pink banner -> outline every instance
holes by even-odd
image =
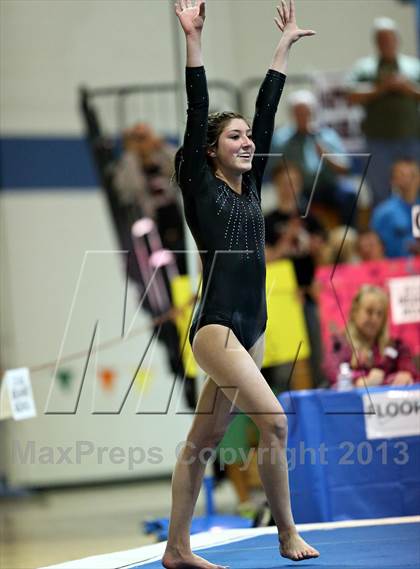
[[[330,326],[335,325],[340,331],[344,329],[348,316],[352,299],[362,284],[371,284],[383,287],[389,292],[388,281],[393,278],[420,275],[420,256],[402,259],[389,259],[382,261],[368,262],[357,264],[340,264],[336,266],[335,271],[333,266],[320,267],[317,271],[316,279],[320,289],[319,301],[322,336],[325,346],[330,350]],[[401,338],[407,343],[414,354],[420,354],[420,327],[419,322],[408,323],[396,325],[389,314],[390,334]]]

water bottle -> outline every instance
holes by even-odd
[[[337,379],[336,387],[338,391],[347,391],[353,389],[353,381],[352,383],[353,374],[352,370],[348,362],[344,362],[340,364],[339,371]]]

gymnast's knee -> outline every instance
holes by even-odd
[[[192,456],[192,455],[202,453],[208,450],[210,454],[218,445],[223,438],[226,430],[220,430],[218,429],[213,431],[207,432],[198,433],[191,430],[188,436],[185,447],[186,449],[186,453]]]
[[[271,443],[279,443],[285,446],[287,442],[288,425],[287,416],[283,413],[275,413],[273,414],[261,415],[257,424],[262,438],[270,440]]]

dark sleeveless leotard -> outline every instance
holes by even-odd
[[[252,135],[256,148],[251,170],[243,174],[242,193],[238,194],[225,183],[214,175],[206,159],[206,137],[209,100],[204,67],[186,67],[186,83],[188,102],[188,116],[183,148],[183,159],[180,166],[178,178],[183,197],[186,219],[196,243],[203,264],[202,291],[201,300],[195,308],[189,335],[191,345],[198,329],[207,324],[222,324],[232,330],[247,351],[252,347],[266,328],[267,317],[265,283],[266,273],[264,244],[265,240],[264,219],[261,209],[261,183],[269,149],[273,132],[275,115],[285,81],[285,75],[274,70],[268,70],[257,97],[255,114],[252,126]]]

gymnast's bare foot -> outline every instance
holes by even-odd
[[[307,559],[319,557],[320,553],[314,548],[305,542],[299,535],[295,529],[290,530],[279,533],[280,544],[280,552],[282,556],[295,561],[299,561]]]
[[[167,548],[162,559],[162,565],[167,569],[228,569],[228,566],[215,565],[196,555],[191,552],[187,553],[181,553],[177,550]]]

